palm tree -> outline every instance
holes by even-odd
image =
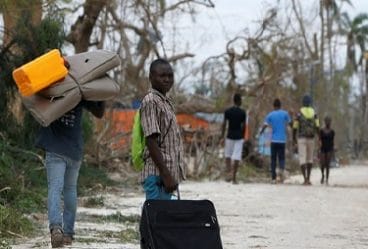
[[[358,70],[358,66],[362,66],[364,59],[364,54],[366,50],[366,45],[368,41],[368,13],[363,13],[359,14],[351,21],[347,13],[343,13],[343,29],[347,37],[347,65],[351,65],[354,67],[352,68],[356,73]],[[356,60],[356,51],[355,49],[357,45],[360,50],[360,55],[358,60]]]
[[[361,123],[358,136],[359,140],[368,141],[368,136],[365,131],[366,129],[365,125],[368,120],[368,113],[367,109],[368,105],[368,58],[364,56],[366,53],[366,49],[368,42],[368,14],[364,13],[358,14],[352,21],[346,13],[343,13],[343,30],[347,38],[347,56],[346,67],[351,74],[358,73],[360,72],[361,78],[361,86],[360,88],[362,100],[361,103],[361,111],[362,109],[361,118]],[[360,51],[358,59],[356,57],[356,47],[358,47]]]

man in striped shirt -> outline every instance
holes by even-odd
[[[173,85],[174,81],[174,76],[172,68],[166,60],[160,59],[151,62],[149,78],[152,87],[144,98],[140,109],[143,132],[146,139],[146,145],[144,153],[145,164],[141,174],[141,178],[144,190],[146,194],[146,199],[163,199],[165,200],[173,198],[173,193],[181,180],[185,179],[185,169],[183,159],[183,149],[182,140],[179,127],[176,118],[173,105],[171,101],[166,95]]]

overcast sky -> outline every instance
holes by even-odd
[[[255,21],[262,19],[266,10],[270,7],[270,3],[277,4],[278,0],[212,0],[215,4],[215,8],[201,8],[193,23],[188,17],[186,20],[179,20],[180,24],[178,26],[184,33],[184,37],[179,38],[188,44],[186,44],[190,51],[196,54],[196,61],[200,61],[205,58],[211,55],[215,55],[223,52],[227,41],[239,34],[244,34],[244,29],[247,29],[249,34],[253,34],[257,26]],[[343,10],[346,11],[353,17],[360,13],[364,12],[368,13],[368,0],[351,0],[353,7],[345,4]],[[302,4],[313,4],[318,7],[318,0],[302,0]],[[280,0],[281,3],[289,0]]]

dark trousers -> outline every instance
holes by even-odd
[[[285,143],[276,143],[272,142],[271,145],[271,172],[273,181],[275,178],[276,180],[276,170],[277,158],[278,160],[280,169],[284,170],[285,166]]]

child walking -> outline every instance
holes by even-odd
[[[319,136],[320,144],[320,166],[322,175],[321,180],[321,184],[326,183],[324,184],[328,185],[329,176],[330,164],[334,151],[334,139],[335,133],[333,129],[331,127],[331,118],[327,116],[324,120],[325,126],[324,128],[320,130]],[[326,171],[326,176],[325,174]]]

